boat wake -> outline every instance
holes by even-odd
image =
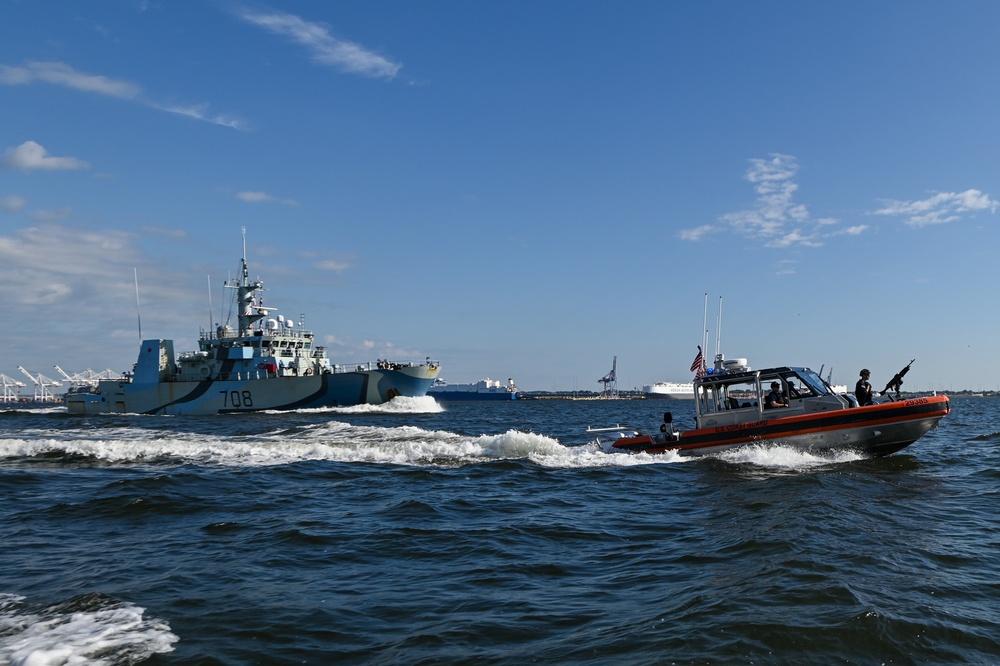
[[[0,664],[32,665],[37,664],[81,664],[104,665],[141,662],[155,654],[173,651],[173,644],[179,639],[165,622],[144,616],[144,609],[102,594],[85,594],[51,606],[39,607],[31,605],[22,596],[0,593]]]
[[[345,407],[334,407],[308,408],[288,411],[282,410],[267,410],[262,413],[271,414],[298,413],[307,414],[427,414],[440,413],[446,410],[431,396],[410,397],[404,396],[398,396],[389,401],[378,405],[370,404],[362,404]]]
[[[822,453],[812,453],[786,445],[769,445],[757,444],[739,448],[713,455],[713,458],[739,464],[750,464],[762,467],[801,470],[866,459],[866,456],[856,451],[844,449]]]
[[[413,466],[454,467],[508,460],[525,460],[543,467],[556,468],[626,467],[680,462],[681,458],[675,454],[657,455],[605,454],[597,446],[567,446],[550,436],[514,429],[499,433],[473,435],[408,426],[393,427],[357,425],[335,420],[284,427],[266,432],[239,435],[142,428],[120,423],[114,418],[108,428],[76,428],[55,433],[49,430],[21,431],[18,438],[0,438],[0,458],[28,458],[48,460],[60,464],[119,464],[158,467],[190,464],[229,467],[238,466],[255,467],[293,464],[308,461],[382,463]]]

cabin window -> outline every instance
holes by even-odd
[[[752,378],[748,378],[744,381],[727,384],[721,388],[725,391],[724,398],[724,404],[727,409],[739,409],[756,407],[758,402],[756,381]]]
[[[721,406],[719,402],[719,396],[715,386],[711,385],[702,385],[697,387],[697,398],[699,405],[698,412],[702,414],[721,411]]]
[[[804,397],[810,397],[829,394],[829,390],[821,378],[814,372],[810,370],[805,370],[797,373],[794,378],[797,388]]]

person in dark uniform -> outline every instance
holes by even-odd
[[[855,393],[859,406],[864,406],[873,404],[873,389],[869,382],[870,372],[867,368],[860,371],[860,378],[856,384]]]
[[[765,400],[765,407],[769,409],[781,407],[788,407],[788,402],[785,397],[781,394],[779,382],[771,382],[771,390]]]

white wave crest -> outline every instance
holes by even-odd
[[[800,470],[865,459],[864,455],[852,450],[840,450],[821,453],[806,451],[786,445],[774,444],[765,445],[759,444],[735,449],[718,454],[713,457],[735,463],[747,463],[764,467]]]
[[[142,661],[157,653],[171,652],[179,639],[165,622],[143,617],[144,608],[106,598],[87,608],[30,608],[21,596],[0,593],[0,663],[15,666],[55,666],[84,664],[100,666],[107,664]]]
[[[293,413],[314,414],[318,413],[341,414],[417,414],[440,413],[446,410],[431,396],[410,397],[398,396],[389,401],[378,405],[368,404],[340,407],[305,408],[289,411]],[[264,413],[275,414],[289,413],[288,411],[276,410],[264,410]]]
[[[433,431],[411,426],[384,427],[351,424],[335,420],[250,435],[216,435],[126,427],[113,430],[114,439],[108,439],[108,430],[73,429],[57,433],[40,431],[37,438],[0,438],[0,457],[31,457],[54,454],[77,455],[114,463],[153,464],[195,464],[229,466],[266,466],[318,460],[451,467],[492,461],[525,459],[544,467],[562,468],[614,467],[677,462],[681,459],[674,453],[653,456],[642,454],[605,454],[595,446],[566,446],[550,436],[513,429],[497,434],[468,435],[445,431]]]

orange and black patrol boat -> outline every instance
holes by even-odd
[[[707,455],[753,444],[780,445],[818,453],[837,450],[854,450],[873,457],[890,455],[910,445],[937,425],[950,411],[950,400],[945,394],[904,399],[899,396],[900,383],[909,366],[895,375],[880,395],[888,399],[878,404],[859,406],[852,395],[836,393],[820,375],[806,367],[779,367],[754,371],[746,365],[746,359],[725,360],[717,354],[714,369],[695,379],[695,428],[683,431],[676,430],[668,411],[657,433],[649,434],[620,425],[612,428],[587,429],[607,452],[660,453],[674,451],[683,456]]]

